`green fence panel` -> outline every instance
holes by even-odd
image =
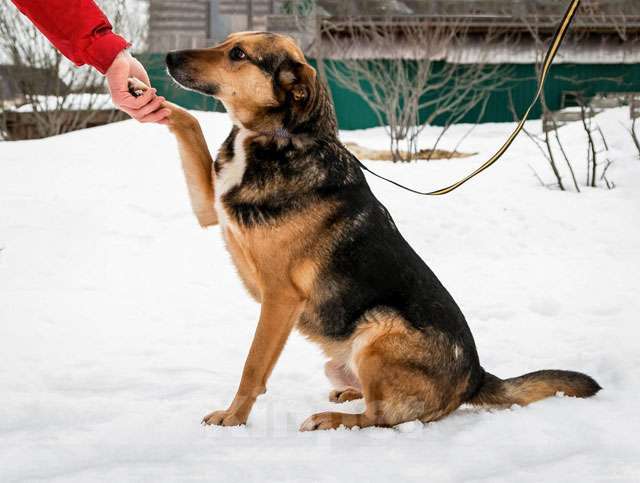
[[[549,109],[556,110],[571,106],[569,93],[579,92],[587,99],[598,93],[629,92],[640,92],[640,64],[559,64],[552,67],[545,88],[545,99]],[[537,87],[536,68],[531,64],[514,64],[506,66],[511,80],[499,89],[487,93],[489,100],[483,116],[480,120],[481,108],[480,104],[458,122],[464,123],[487,122],[510,122],[514,120],[514,110],[518,118],[525,112],[535,95]],[[330,78],[329,83],[335,103],[339,126],[343,129],[359,129],[378,125],[377,117],[363,100],[337,83],[334,79]],[[531,119],[540,119],[542,112],[541,105],[539,101],[531,114]],[[439,118],[432,124],[441,125],[445,123],[447,119]],[[426,114],[420,119],[424,123]]]
[[[548,107],[552,110],[558,110],[571,105],[571,92],[580,92],[586,99],[598,93],[609,92],[640,92],[640,64],[557,64],[552,67],[545,89],[545,96]],[[483,122],[510,122],[514,120],[514,110],[518,117],[522,115],[535,95],[537,85],[535,65],[529,64],[513,64],[505,67],[509,70],[510,81],[499,89],[488,93],[489,99],[483,117],[479,119],[481,109],[480,105],[469,112],[460,122],[468,123]],[[145,65],[153,84],[162,96],[188,109],[224,112],[222,105],[213,98],[180,88],[167,76],[163,54],[139,54],[138,58]],[[333,79],[329,78],[329,85],[336,108],[339,128],[349,130],[379,126],[378,118],[365,101],[356,94],[344,88]],[[531,115],[532,119],[540,118],[542,110],[539,102]],[[434,124],[441,125],[447,121],[443,118],[435,120]],[[428,113],[424,113],[421,119],[422,123]],[[315,67],[316,63],[312,58],[310,61]]]

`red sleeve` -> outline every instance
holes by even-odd
[[[89,64],[104,74],[118,54],[129,45],[126,40],[112,32],[112,26],[104,14],[93,0],[12,0],[23,14],[27,16],[63,55],[78,65]]]

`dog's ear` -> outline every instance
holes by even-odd
[[[303,62],[291,61],[286,61],[281,64],[277,74],[277,82],[284,96],[290,100],[296,109],[303,110],[310,105],[316,94],[316,70],[308,64]]]

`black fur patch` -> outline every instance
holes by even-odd
[[[270,75],[275,75],[277,69],[283,60],[283,55],[268,54],[260,55],[252,59],[253,63],[266,73]]]

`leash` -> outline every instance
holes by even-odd
[[[545,82],[554,59],[564,39],[579,6],[581,0],[571,0],[562,20],[555,33],[551,44],[544,60],[538,82],[538,88],[533,100],[514,130],[504,143],[493,156],[486,161],[479,167],[462,179],[444,188],[433,191],[425,192],[410,188],[397,182],[382,176],[376,173],[367,167],[358,159],[358,162],[363,170],[379,178],[405,190],[419,195],[436,196],[447,194],[453,191],[491,166],[502,157],[522,130],[529,116],[539,99],[543,91]]]

